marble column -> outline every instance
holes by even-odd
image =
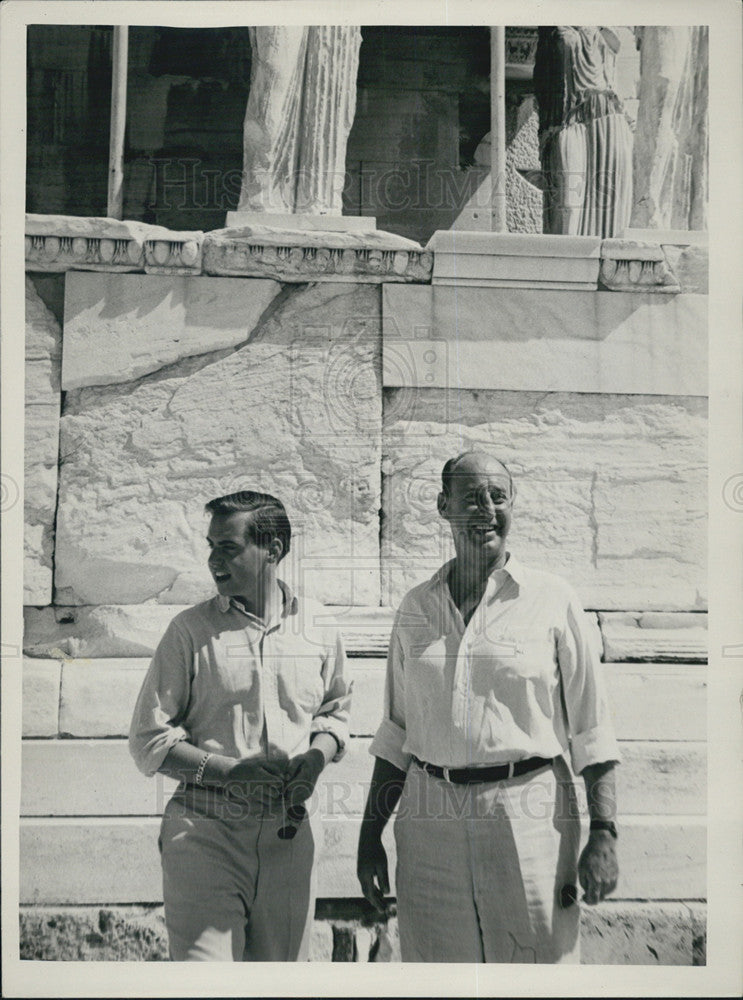
[[[632,228],[701,230],[707,228],[708,172],[708,31],[704,26],[643,26],[635,29],[641,56],[641,72],[638,115],[634,143]]]

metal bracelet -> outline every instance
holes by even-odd
[[[203,778],[205,767],[212,754],[211,752],[205,753],[200,762],[194,778],[194,783],[198,786],[203,786]]]

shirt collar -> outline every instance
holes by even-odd
[[[276,580],[284,596],[283,608],[280,617],[283,618],[296,614],[298,610],[298,600],[288,585],[283,580]],[[218,594],[216,598],[218,608],[221,613],[226,613],[232,608],[249,618],[255,617],[248,613],[240,603],[235,601],[231,596]]]
[[[520,561],[510,553],[507,553],[507,560],[503,567],[495,570],[490,574],[490,580],[497,580],[500,575],[505,574],[509,575],[514,582],[520,585],[524,583],[524,568]],[[440,584],[446,584],[450,570],[454,564],[455,559],[451,559],[436,571],[432,582]]]

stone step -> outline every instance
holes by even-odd
[[[24,608],[24,651],[28,656],[47,658],[91,658],[150,657],[171,619],[188,605],[145,604]],[[394,614],[392,608],[373,606],[336,606],[327,606],[328,624],[337,624],[342,630],[349,654],[386,656]]]
[[[124,740],[24,740],[22,747],[21,816],[86,816],[159,815],[177,783],[161,774],[149,779],[136,770]],[[629,742],[621,744],[623,762],[617,771],[618,800],[621,814],[673,814],[704,815],[706,808],[706,745],[702,743]],[[345,758],[323,771],[318,787],[318,807],[324,815],[358,815],[362,813],[374,762],[369,753],[370,738],[351,739]],[[578,778],[577,786],[583,809],[583,782]]]
[[[149,660],[134,657],[113,659],[70,659],[63,661],[29,659],[24,662],[24,682],[23,733],[29,737],[46,737],[61,734],[79,738],[127,736],[131,715]],[[610,690],[618,738],[636,740],[704,740],[706,736],[706,668],[696,665],[613,663],[604,668]],[[379,658],[350,658],[349,672],[355,684],[351,715],[351,733],[358,736],[374,735],[382,714],[385,661]]]
[[[20,913],[20,959],[25,960],[67,961],[72,960],[167,961],[167,938],[162,907],[71,907],[23,906]],[[705,965],[706,952],[706,903],[657,902],[645,903],[609,900],[594,907],[582,907],[581,934],[582,964],[670,966]],[[310,944],[310,962],[351,961],[399,962],[400,958],[396,917],[380,924],[362,920],[363,907],[358,902],[353,909],[355,917],[348,917],[349,906],[319,899]],[[348,947],[344,951],[333,944],[342,934]]]
[[[93,659],[150,657],[171,619],[187,606],[142,604],[138,605],[116,605],[24,608],[24,653],[33,658],[78,658]],[[599,648],[603,645],[607,661],[706,661],[707,613],[665,612],[607,612],[589,613],[589,621],[593,623]],[[385,657],[395,612],[391,607],[327,606],[328,622],[341,628],[348,653],[353,656]]]
[[[20,825],[20,903],[67,904],[155,903],[161,901],[161,874],[157,844],[159,820],[156,816],[131,818],[24,818]],[[617,899],[703,899],[706,895],[706,826],[699,817],[658,817],[636,816],[624,819],[618,846],[621,877],[615,894]],[[318,865],[318,897],[358,898],[359,889],[355,873],[359,818],[329,818],[323,822],[323,848]],[[384,836],[393,883],[395,862],[394,839],[389,825]]]
[[[629,661],[706,662],[708,644],[707,613],[678,613],[628,612],[624,613],[598,612],[604,648],[604,658],[606,662]]]

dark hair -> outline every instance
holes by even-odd
[[[291,526],[285,509],[281,501],[271,495],[250,490],[245,490],[213,499],[205,505],[205,511],[212,515],[226,516],[236,512],[246,511],[252,514],[246,525],[246,534],[256,545],[266,548],[277,537],[282,543],[282,558],[289,552],[291,539]]]
[[[487,454],[477,449],[469,449],[448,460],[443,467],[441,475],[442,483],[442,490],[445,495],[449,496],[451,491],[452,483],[455,473],[456,466],[461,460],[467,456],[475,454]],[[509,483],[509,492],[513,495],[513,479],[510,471],[503,461],[494,456],[490,456],[503,467],[507,474]]]

